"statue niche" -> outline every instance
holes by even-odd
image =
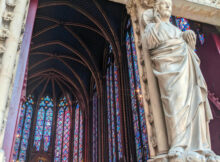
[[[143,34],[143,39],[152,62],[153,72],[158,81],[158,85],[160,90],[161,98],[166,124],[168,136],[169,150],[168,155],[169,161],[174,161],[183,162],[187,161],[192,162],[220,162],[220,158],[211,150],[208,122],[213,118],[207,97],[207,87],[199,66],[200,65],[200,61],[198,57],[195,53],[196,37],[195,33],[191,30],[183,32],[169,22],[169,19],[171,15],[172,5],[172,0],[155,0],[153,9],[146,10],[143,14],[143,20],[146,26],[144,36]]]

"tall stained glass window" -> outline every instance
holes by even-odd
[[[74,138],[73,155],[73,162],[81,162],[83,159],[83,116],[79,106],[79,104],[77,104],[75,110],[75,119],[74,124],[75,122],[74,131]]]
[[[109,161],[116,161],[123,158],[122,150],[121,131],[120,107],[119,90],[119,85],[118,76],[119,78],[118,70],[117,66],[112,62],[114,62],[112,58],[110,57],[109,56],[108,63],[106,76],[107,96],[107,109],[108,115],[107,113],[108,119],[108,142],[109,148],[108,146],[109,154]],[[109,54],[112,55],[112,49],[110,46]]]
[[[35,132],[34,141],[34,145],[37,151],[41,150],[40,149],[41,140],[43,139],[44,146],[43,150],[47,152],[50,145],[51,132],[53,116],[53,100],[48,96],[45,97],[41,98],[41,99],[38,110],[37,117]]]
[[[133,29],[131,25],[130,20],[128,20],[126,34],[126,41],[127,59],[128,63],[129,81],[130,89],[131,105],[133,121],[136,149],[136,153],[137,161],[147,161],[148,158],[149,160],[149,151],[147,133],[147,132],[144,109],[143,105],[141,89],[140,80],[137,61],[137,57],[134,38]]]
[[[190,29],[195,31],[194,32],[197,34],[197,39],[198,39],[201,45],[203,45],[205,41],[204,33],[201,30],[201,24],[191,21],[191,23],[190,23],[188,19],[180,17],[171,16],[170,18],[170,22],[174,25],[178,27],[180,30],[185,31]],[[192,29],[190,24],[193,24],[192,26],[194,27]]]
[[[29,139],[31,123],[33,111],[33,107],[34,101],[33,103],[33,98],[32,96],[28,96],[26,100],[22,105],[21,107],[20,118],[17,130],[15,142],[13,157],[13,160],[16,161],[24,162],[26,159],[26,153],[28,145],[28,139]]]
[[[96,162],[98,161],[97,155],[98,157],[98,118],[97,114],[98,112],[98,108],[97,101],[98,103],[97,94],[95,87],[94,86],[93,101],[93,115],[92,115],[93,117],[92,122],[93,120],[93,125],[92,140],[92,144],[93,150],[92,148],[93,155],[92,153],[93,160],[91,161]]]
[[[71,122],[70,108],[67,101],[66,97],[63,97],[60,101],[58,107],[57,121],[56,128],[56,133],[55,148],[54,161],[57,162],[64,161],[68,161],[69,149],[70,132]]]

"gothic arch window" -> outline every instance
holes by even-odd
[[[58,106],[58,110],[56,128],[56,134],[55,147],[54,162],[67,161],[68,161],[69,157],[69,151],[70,147],[69,145],[71,133],[70,134],[71,122],[71,110],[66,98],[67,97],[62,97],[64,98],[61,98],[59,103]]]
[[[123,158],[122,149],[121,132],[121,128],[120,109],[119,90],[119,78],[118,69],[115,63],[114,62],[112,54],[112,49],[110,45],[109,50],[109,57],[107,63],[106,81],[107,89],[107,106],[108,126],[108,141],[109,161],[115,161]]]
[[[33,98],[32,96],[28,96],[25,102],[22,104],[21,109],[20,118],[17,130],[15,142],[13,158],[14,161],[25,161],[26,159],[26,153],[28,145],[28,141],[30,133],[31,121],[32,123],[33,105],[34,103]]]
[[[128,20],[126,27],[126,37],[125,39],[126,43],[126,47],[128,66],[129,79],[130,91],[131,105],[133,121],[134,129],[136,152],[137,161],[145,161],[150,158],[149,157],[149,152],[148,141],[146,124],[145,117],[144,109],[143,105],[141,89],[140,80],[137,61],[137,56],[135,46],[133,30],[130,20]]]
[[[79,104],[77,104],[75,108],[75,119],[74,124],[75,122],[74,131],[74,138],[73,155],[73,162],[79,162],[83,160],[83,133],[84,135],[83,128],[83,115],[80,109]]]
[[[41,141],[43,137],[43,151],[48,151],[48,150],[50,143],[51,132],[53,116],[53,100],[48,96],[45,97],[41,98],[41,100],[39,106],[37,115],[37,119],[35,131],[34,141],[34,145],[37,151],[41,150],[40,149]]]
[[[92,131],[92,158],[93,160],[91,161],[96,162],[98,161],[98,101],[96,88],[94,85],[93,90],[93,100],[92,98],[93,105],[92,120],[93,125],[92,128],[93,126]]]

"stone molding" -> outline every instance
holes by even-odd
[[[180,16],[189,19],[204,23],[220,26],[220,0],[173,0],[173,13],[171,13],[175,16]],[[141,3],[142,7],[152,7],[152,5],[154,0],[109,0],[111,1],[124,4],[130,7],[131,3],[136,4]]]

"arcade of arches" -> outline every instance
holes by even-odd
[[[1,128],[2,147],[4,151],[3,155],[7,162],[12,161],[27,162],[72,161],[76,162],[87,161],[97,162],[102,161],[147,161],[157,156],[167,154],[168,148],[166,131],[162,112],[161,105],[158,101],[157,87],[155,78],[147,79],[142,76],[140,53],[142,47],[138,37],[140,33],[133,17],[127,13],[128,8],[123,4],[102,0],[66,0],[62,1],[44,0],[30,0],[29,8],[24,11],[26,25],[22,32],[23,41],[18,49],[17,54],[14,58],[14,67],[12,86],[9,86],[9,96],[7,104],[9,108],[5,113],[5,122]],[[201,58],[201,68],[209,89],[209,99],[214,117],[210,124],[210,129],[212,148],[216,154],[220,154],[220,129],[216,127],[220,124],[220,105],[218,99],[220,97],[219,72],[215,70],[220,68],[220,36],[216,26],[182,17],[172,16],[169,21],[183,31],[191,29],[197,34],[196,54]],[[17,5],[13,6],[13,0],[8,0],[5,6],[5,10],[16,10]],[[13,26],[13,20],[3,20],[3,24]],[[150,93],[143,92],[144,86]],[[7,36],[2,43],[7,44]],[[143,85],[148,81],[149,87]],[[158,114],[154,115],[157,109]]]

